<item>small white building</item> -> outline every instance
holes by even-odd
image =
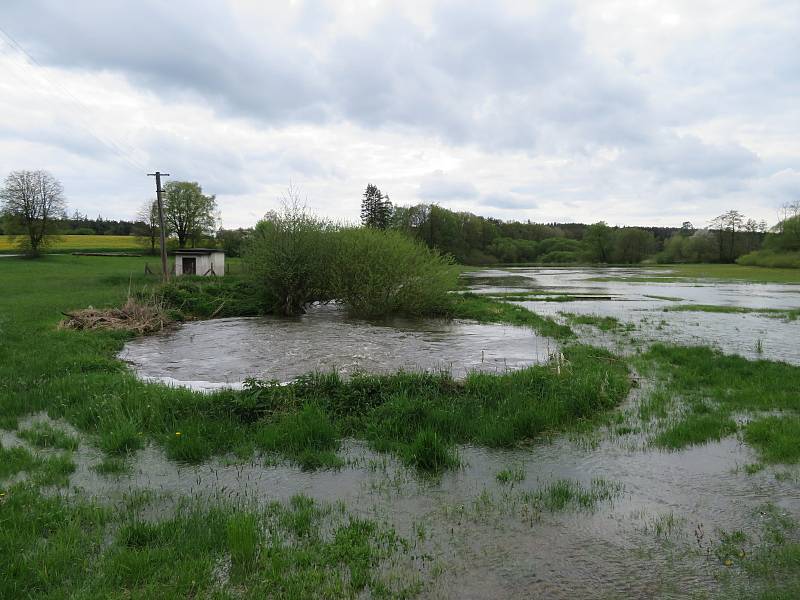
[[[193,248],[191,249],[180,249],[175,251],[175,275],[223,276],[225,272],[225,255],[224,251],[213,249]]]

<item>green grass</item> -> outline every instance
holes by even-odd
[[[47,423],[36,423],[30,427],[22,430],[17,433],[19,437],[26,440],[34,446],[41,448],[54,448],[74,451],[79,447],[79,440],[75,436],[68,434],[62,430],[54,428]]]
[[[523,500],[537,509],[552,512],[559,512],[571,508],[590,510],[595,508],[598,503],[611,500],[622,494],[622,487],[618,484],[598,478],[592,481],[589,487],[585,486],[579,482],[565,479],[561,479],[548,484],[542,488],[533,492],[529,492],[524,495]]]
[[[61,454],[43,457],[34,455],[26,449],[21,447],[4,448],[0,445],[0,481],[24,472],[28,479],[38,485],[63,487],[68,484],[70,475],[75,471],[75,465],[71,458],[70,454]]]
[[[641,275],[612,277],[599,277],[590,279],[594,281],[625,281],[648,282],[667,282],[671,280],[690,279],[706,279],[735,280],[762,283],[800,283],[800,269],[747,266],[736,264],[676,264],[672,265],[647,265],[648,272]]]
[[[673,393],[680,394],[688,400],[708,398],[718,403],[722,409],[760,410],[788,409],[800,411],[800,367],[766,360],[751,361],[739,356],[725,354],[706,347],[685,347],[656,344],[640,357],[645,363],[652,362],[669,381],[669,388]]]
[[[563,312],[561,314],[573,324],[582,324],[595,326],[602,331],[612,331],[621,330],[630,331],[636,328],[634,324],[624,324],[615,317],[586,314],[578,314]]]
[[[123,458],[119,457],[107,456],[103,460],[92,467],[92,470],[102,475],[120,475],[128,473],[130,470],[130,463]]]
[[[503,484],[516,484],[522,482],[525,478],[525,472],[521,465],[504,469],[500,471],[496,474],[496,480]]]
[[[744,438],[746,442],[753,446],[758,450],[762,460],[769,463],[800,463],[800,416],[772,416],[755,420],[746,425]]]
[[[755,313],[790,320],[796,320],[800,315],[800,308],[790,309],[784,309],[768,308],[770,309],[719,305],[685,304],[663,308],[663,312],[697,312],[720,313],[737,313],[744,314]]]
[[[567,326],[558,323],[553,319],[539,315],[523,307],[505,302],[470,293],[466,293],[454,298],[450,314],[454,318],[474,320],[480,322],[498,322],[521,326],[528,326],[545,336],[563,340],[573,338],[575,333]]]
[[[29,485],[16,485],[5,491],[0,504],[0,539],[4,540],[0,559],[0,598],[176,598],[199,597],[293,598],[374,597],[410,597],[420,590],[419,579],[411,577],[399,582],[386,577],[381,565],[408,554],[410,545],[389,528],[299,495],[286,503],[273,503],[262,509],[216,503],[181,502],[173,516],[154,523],[129,512],[116,513],[86,501],[70,502],[59,496],[46,497]],[[219,579],[217,566],[230,560],[230,576]]]
[[[723,438],[733,434],[737,431],[736,421],[723,414],[711,412],[706,414],[691,414],[687,415],[677,422],[671,425],[657,436],[654,441],[656,446],[675,450],[684,448],[688,446],[703,444],[713,440],[718,441]]]

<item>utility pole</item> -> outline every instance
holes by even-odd
[[[169,279],[169,276],[167,263],[166,242],[162,195],[163,191],[161,184],[161,176],[168,177],[168,173],[157,172],[148,174],[148,176],[154,176],[156,183],[157,200],[160,232],[160,245],[162,269],[162,276],[165,282]]]

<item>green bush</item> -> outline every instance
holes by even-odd
[[[748,266],[755,266],[777,268],[800,268],[800,252],[782,252],[766,249],[747,254],[737,259],[737,264]]]
[[[258,223],[243,252],[243,260],[259,291],[269,312],[286,316],[301,315],[306,305],[313,302],[330,300],[329,273],[332,256],[332,233],[336,230],[332,224],[307,213],[304,209],[296,205],[285,209],[280,213],[274,213]]]
[[[394,314],[413,315],[439,314],[445,312],[449,301],[448,292],[457,287],[458,272],[450,259],[399,232],[385,231],[370,228],[342,229],[337,234],[331,270],[331,288],[336,299],[346,304],[349,310],[361,316],[374,317]]]

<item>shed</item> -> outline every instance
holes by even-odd
[[[217,249],[191,248],[193,249],[180,249],[175,251],[175,275],[179,276],[183,275],[220,276],[224,275],[225,271],[225,252]]]

